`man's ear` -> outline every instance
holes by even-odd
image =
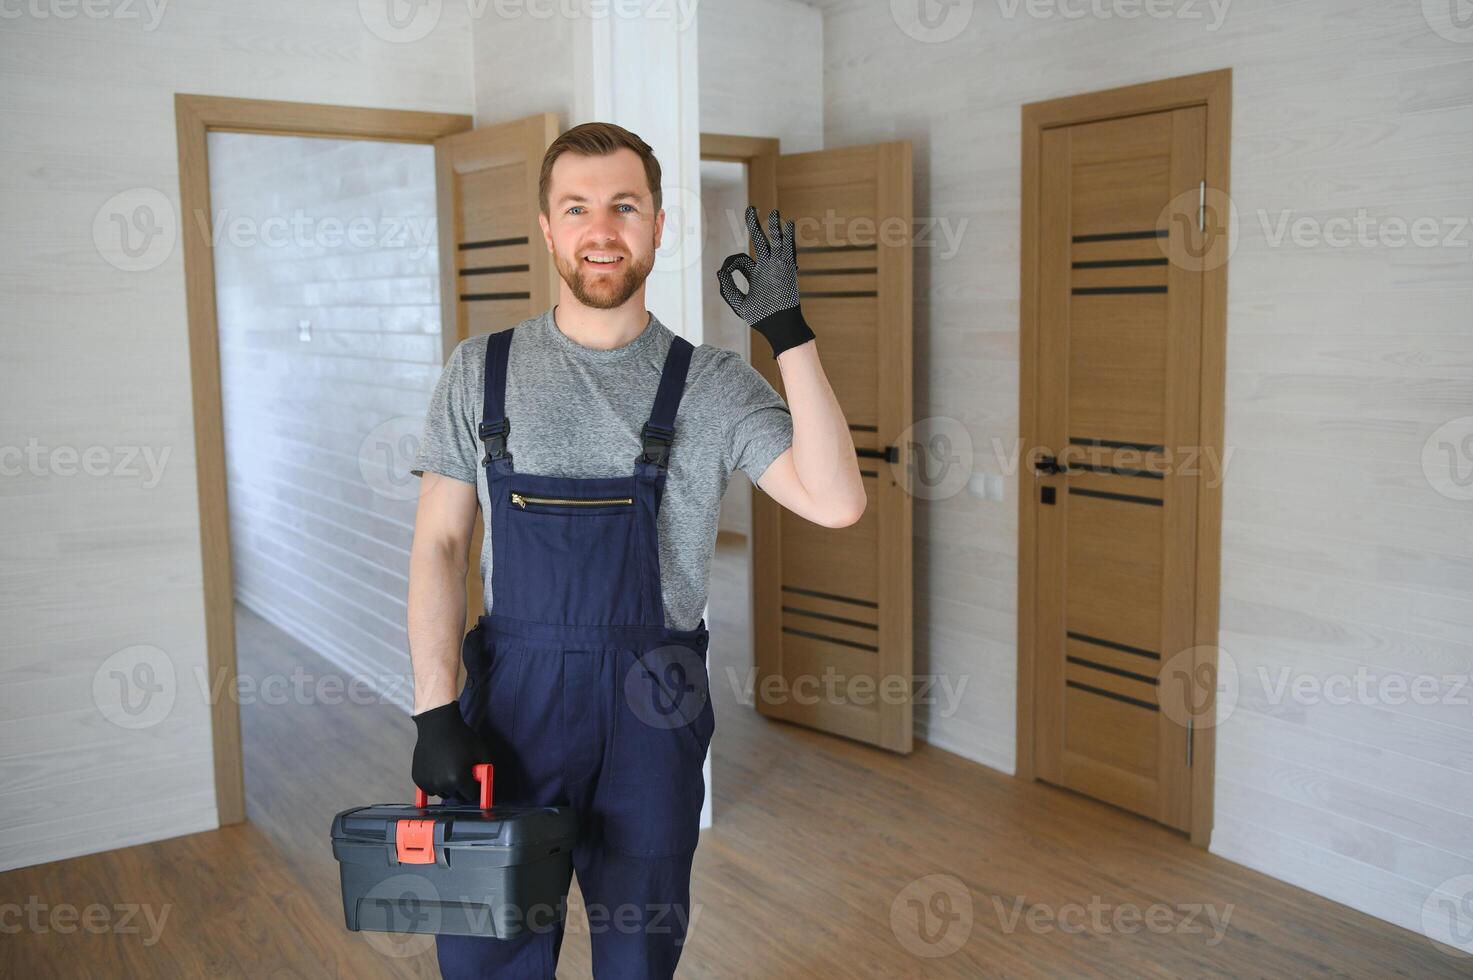
[[[662,207],[657,213],[655,222],[653,242],[654,250],[658,251],[661,244],[662,235],[665,217],[665,209]]]
[[[553,252],[553,245],[550,233],[550,223],[547,215],[539,212],[539,223],[543,234],[546,247],[549,252]]]

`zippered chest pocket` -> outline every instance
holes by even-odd
[[[572,496],[562,497],[546,496],[510,491],[510,501],[514,507],[523,511],[568,514],[616,514],[631,512],[634,502],[632,497],[596,497]]]
[[[502,510],[505,523],[492,534],[494,608],[516,618],[539,622],[591,625],[630,625],[656,621],[648,610],[658,594],[657,568],[641,536],[640,508],[633,495],[621,495],[619,486],[531,492],[508,487]]]

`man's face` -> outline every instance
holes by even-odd
[[[612,309],[621,306],[639,290],[652,269],[663,228],[664,210],[654,214],[652,197],[642,163],[633,151],[623,147],[611,155],[587,156],[566,151],[553,164],[549,195],[549,214],[538,217],[557,269],[578,302],[593,309]]]

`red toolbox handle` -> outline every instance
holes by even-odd
[[[480,785],[480,798],[479,805],[481,809],[491,809],[494,768],[490,762],[473,765],[473,775]],[[416,785],[415,792],[415,807],[424,808],[428,806],[428,794]]]

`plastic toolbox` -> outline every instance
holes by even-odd
[[[414,804],[378,804],[345,810],[334,817],[331,829],[333,853],[339,864],[345,922],[348,929],[401,933],[432,933],[510,938],[528,929],[549,928],[566,914],[566,898],[571,878],[571,852],[577,833],[577,815],[570,807],[492,807],[492,765],[481,764],[474,767],[481,791],[480,806],[430,805],[424,792],[417,789]]]

